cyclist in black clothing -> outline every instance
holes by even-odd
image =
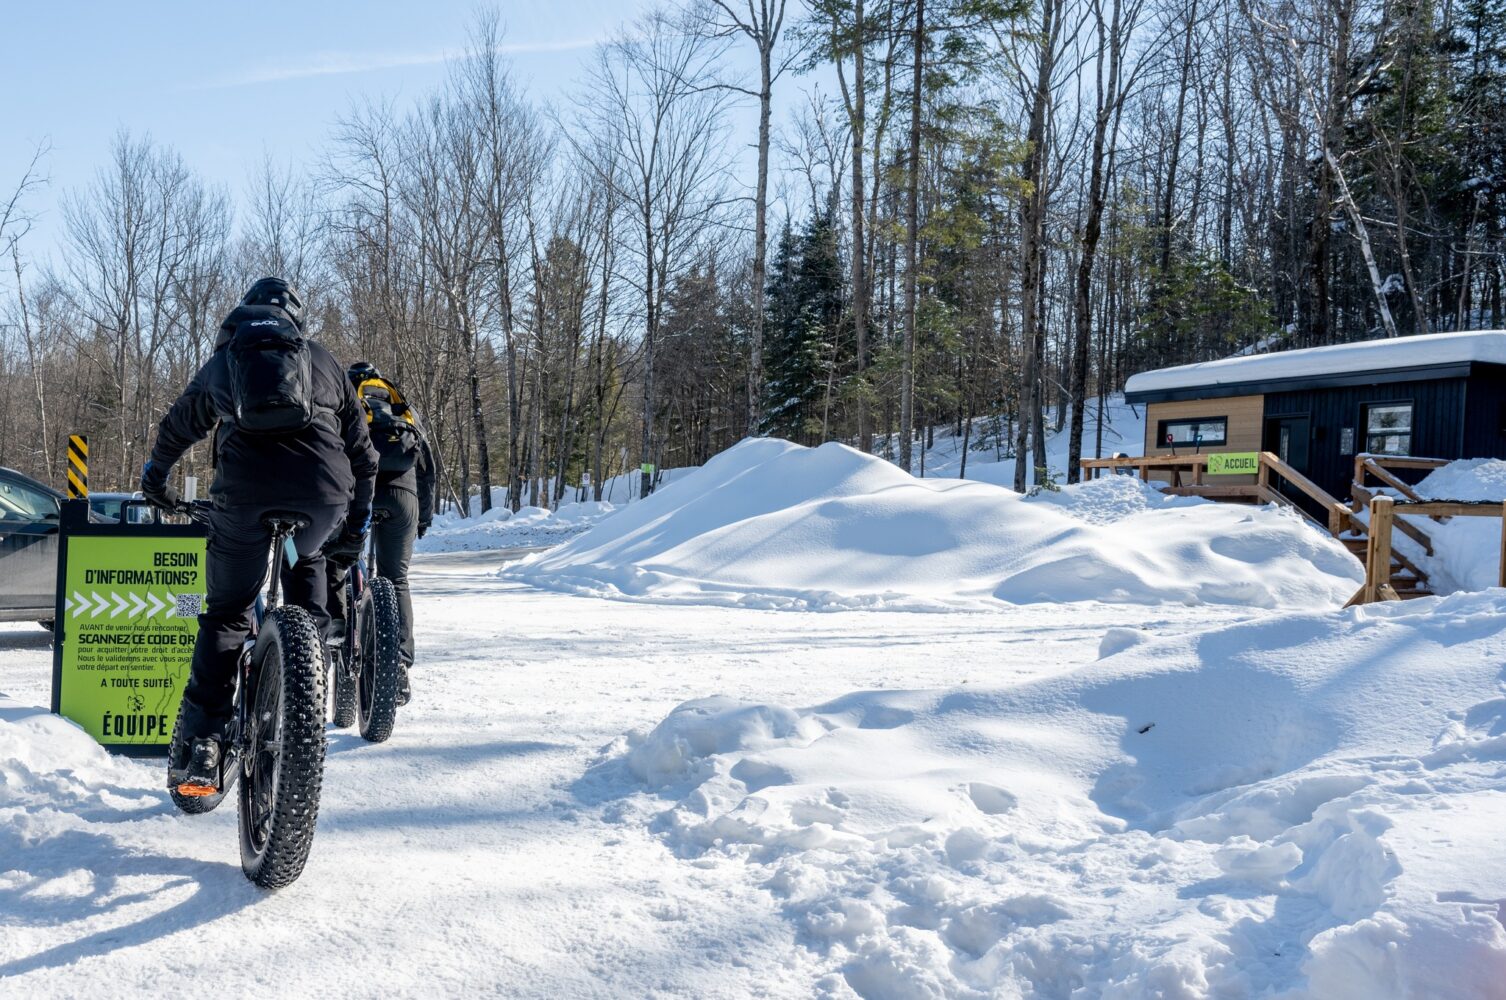
[[[169,784],[218,784],[220,754],[232,712],[238,651],[250,632],[254,602],[267,574],[270,534],[262,519],[270,511],[295,511],[309,518],[310,526],[296,535],[297,563],[282,570],[286,601],[307,609],[319,627],[327,629],[325,562],[320,549],[337,531],[346,544],[359,547],[369,526],[377,463],[360,403],[338,362],[326,349],[302,336],[303,303],[283,279],[266,278],[256,282],[222,324],[213,353],[161,421],[151,457],[143,469],[141,488],[146,499],[171,510],[180,498],[167,479],[172,465],[191,447],[215,429],[215,479],[209,491],[213,505],[207,538],[206,595],[182,710],[180,740],[170,749]]]
[[[416,539],[424,536],[433,519],[436,482],[435,465],[427,438],[415,411],[392,382],[384,378],[373,364],[363,361],[352,364],[346,373],[366,411],[369,429],[379,460],[374,505],[385,516],[373,524],[376,558],[375,573],[392,581],[398,598],[402,622],[401,665],[397,703],[402,706],[412,698],[409,672],[414,660],[413,617],[408,572]],[[330,606],[336,619],[343,617],[344,571],[360,552],[338,542],[327,551],[333,567],[330,577]]]

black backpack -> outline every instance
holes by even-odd
[[[420,433],[410,408],[396,387],[385,379],[370,378],[357,385],[357,394],[366,412],[369,437],[379,456],[379,470],[384,473],[404,473],[412,469],[417,461],[420,444]]]
[[[229,378],[236,428],[247,433],[276,435],[293,434],[307,429],[315,420],[312,350],[291,320],[266,316],[241,322],[227,344]]]

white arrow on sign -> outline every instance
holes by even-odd
[[[145,611],[147,606],[145,600],[138,594],[127,594],[131,604],[130,616],[134,618],[140,616]]]
[[[122,597],[117,593],[112,592],[111,597],[115,603],[115,607],[110,616],[112,619],[116,617],[120,614],[128,610],[128,605],[126,599]]]
[[[91,617],[96,617],[103,612],[108,611],[110,606],[108,598],[94,591],[91,595],[95,605],[91,613]]]
[[[146,595],[146,601],[149,606],[148,617],[156,617],[166,608],[171,606],[168,602],[164,602],[153,593],[149,591]]]

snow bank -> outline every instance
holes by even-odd
[[[182,883],[212,876],[212,866],[160,857],[142,843],[142,832],[168,819],[173,810],[161,786],[161,772],[109,755],[78,726],[41,708],[23,705],[0,693],[0,915],[8,928],[0,948],[0,981],[29,946],[40,952],[38,927],[46,928],[108,910],[120,898],[131,899],[145,873],[160,871]],[[133,939],[131,928],[117,924],[111,929],[122,943]]]
[[[429,531],[414,545],[417,552],[443,552],[554,545],[580,534],[616,510],[612,504],[604,502],[566,503],[554,512],[538,507],[524,507],[514,514],[504,505],[469,519],[450,513],[437,514]]]
[[[1506,594],[1497,592],[1266,619],[1173,639],[1139,643],[1066,674],[994,690],[860,692],[807,710],[707,698],[680,706],[655,729],[622,739],[593,774],[597,782],[639,782],[636,818],[659,832],[672,850],[707,867],[745,865],[780,902],[796,930],[860,996],[1320,997],[1331,1000],[1415,997],[1499,998],[1506,971],[1506,861],[1498,847],[1506,806]]]
[[[733,447],[669,489],[612,516],[566,544],[506,568],[502,576],[544,588],[598,596],[816,610],[876,608],[930,610],[1089,600],[1119,603],[1216,603],[1275,608],[1337,606],[1351,595],[1361,580],[1360,564],[1337,543],[1287,512],[1164,496],[1127,477],[1112,477],[1031,498],[972,481],[914,479],[890,463],[835,443],[811,449],[772,439],[753,439]]]

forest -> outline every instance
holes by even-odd
[[[976,448],[1017,457],[1016,490],[1048,477],[1077,478],[1077,458],[1103,452],[1094,415],[1133,372],[1238,353],[1501,325],[1506,182],[1506,0],[689,0],[628,22],[584,60],[575,93],[543,102],[519,84],[505,55],[502,14],[480,12],[442,87],[400,100],[373,95],[350,106],[304,163],[267,154],[236,195],[207,181],[173,149],[124,124],[90,184],[62,191],[48,184],[45,141],[22,176],[0,179],[0,463],[59,483],[69,433],[89,434],[95,488],[133,488],[162,412],[211,352],[220,320],[255,277],[286,276],[309,303],[307,330],[345,361],[372,360],[416,402],[439,458],[443,496],[518,507],[593,498],[610,477],[635,472],[646,494],[662,469],[698,464],[750,434],[848,444],[916,471],[928,435],[949,426]],[[60,220],[60,247],[44,256],[32,248],[33,221],[44,211]],[[1046,468],[1045,433],[1070,434],[1069,468]],[[207,443],[184,460],[185,473],[210,476]]]

